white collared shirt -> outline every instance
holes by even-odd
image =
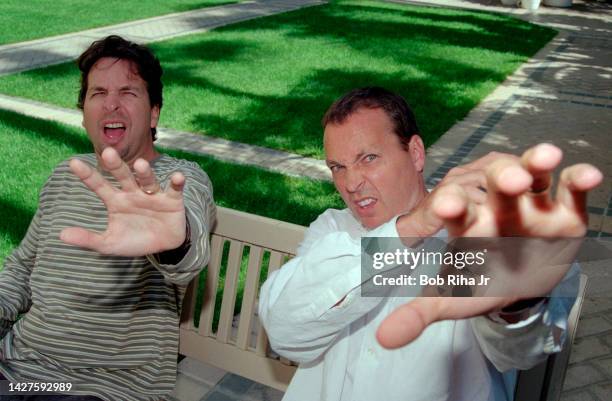
[[[381,321],[396,308],[410,300],[405,298],[369,298],[360,296],[361,272],[361,237],[398,237],[395,219],[367,232],[348,210],[329,209],[310,225],[294,259],[272,274],[260,290],[259,315],[267,332],[273,349],[281,355],[300,364],[283,401],[419,401],[511,401],[516,377],[515,368],[529,368],[561,348],[552,342],[552,324],[565,329],[567,315],[572,303],[556,308],[557,316],[551,316],[548,310],[517,324],[502,325],[484,317],[454,321],[450,320],[434,323],[414,342],[397,350],[386,350],[379,345],[374,335]]]

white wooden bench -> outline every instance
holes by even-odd
[[[206,279],[203,294],[204,299],[199,319],[199,327],[195,327],[194,321],[196,308],[197,280],[191,283],[184,300],[180,330],[180,354],[202,361],[284,392],[295,371],[296,367],[286,360],[270,357],[267,338],[256,317],[258,292],[264,252],[269,253],[268,274],[282,266],[289,257],[293,256],[304,235],[305,227],[229,209],[218,206],[216,224],[211,233],[211,260],[205,271]],[[236,301],[238,282],[245,247],[249,248],[246,279],[237,330],[233,329],[234,312]],[[225,243],[229,243],[221,311],[216,332],[213,331],[213,318]]]
[[[284,392],[296,369],[295,365],[286,360],[271,355],[267,338],[256,316],[258,293],[264,253],[269,253],[268,274],[282,266],[289,257],[293,256],[304,235],[305,227],[229,209],[218,206],[216,224],[211,233],[211,260],[205,271],[206,277],[203,294],[203,306],[199,315],[199,327],[194,324],[197,299],[197,279],[191,283],[184,300],[180,329],[180,353]],[[562,353],[551,357],[545,362],[530,370],[520,372],[517,384],[515,401],[556,401],[559,397],[579,316],[586,283],[586,276],[582,274],[579,298],[572,310],[569,323],[568,344]],[[224,246],[229,243],[221,308],[217,331],[213,330],[213,321],[217,291],[224,257]],[[239,275],[243,262],[247,257],[242,255],[248,246],[248,260],[246,267],[246,280],[238,323],[233,325]]]

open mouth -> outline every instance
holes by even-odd
[[[366,207],[374,203],[376,201],[372,198],[367,198],[357,202],[358,206],[364,208],[362,207]]]
[[[122,138],[125,133],[126,129],[125,124],[120,122],[114,122],[110,123],[106,123],[103,128],[105,137],[107,141],[111,144],[116,143]]]
[[[361,214],[367,213],[371,211],[374,207],[377,201],[376,199],[371,197],[367,197],[360,200],[354,202],[354,203],[357,207],[358,212]]]

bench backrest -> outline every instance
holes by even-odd
[[[180,329],[180,353],[258,382],[285,391],[296,369],[289,361],[270,356],[267,337],[256,316],[259,285],[266,277],[261,277],[263,260],[268,261],[266,275],[279,268],[289,257],[293,256],[304,235],[305,227],[229,209],[218,206],[216,223],[211,232],[211,261],[201,276],[190,284],[184,299]],[[242,297],[239,319],[233,317],[239,292]],[[216,307],[219,283],[224,283],[220,307]],[[239,281],[244,281],[244,291],[238,291]],[[221,271],[225,269],[225,278],[220,280]],[[220,311],[215,319],[215,308]],[[201,304],[201,312],[195,313]]]

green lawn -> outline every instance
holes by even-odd
[[[3,151],[0,157],[0,261],[1,267],[7,255],[21,240],[36,209],[38,201],[38,192],[56,164],[74,154],[91,152],[91,146],[83,130],[56,123],[39,120],[0,110],[0,147]],[[342,202],[331,184],[304,179],[289,177],[249,167],[228,164],[211,158],[171,151],[164,151],[172,155],[196,161],[209,175],[214,185],[215,201],[220,205],[308,226],[327,207],[342,207]]]
[[[554,31],[501,15],[367,1],[341,1],[232,25],[209,32],[157,43],[152,46],[165,67],[165,102],[161,123],[165,126],[322,158],[320,118],[331,102],[345,91],[358,86],[381,85],[403,94],[415,110],[426,145],[431,144],[467,113],[513,71],[554,36]],[[0,92],[32,98],[64,106],[74,107],[78,85],[78,70],[71,63],[0,78]]]
[[[95,2],[83,0],[4,0],[0,4],[0,45],[5,44],[35,39],[72,32],[139,19],[223,4],[239,2],[236,0],[149,0],[145,2],[138,1],[108,0]]]

